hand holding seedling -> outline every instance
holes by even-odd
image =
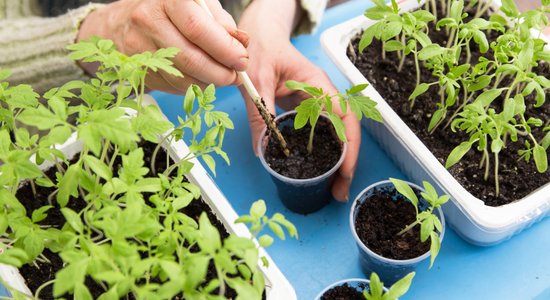
[[[250,44],[248,48],[250,56],[250,64],[247,71],[262,96],[269,111],[275,115],[275,102],[285,109],[290,109],[307,97],[307,95],[289,90],[285,85],[286,80],[295,80],[308,83],[318,87],[322,87],[327,93],[336,94],[336,90],[324,72],[308,60],[290,43],[290,36],[301,13],[296,0],[283,0],[281,1],[253,1],[243,14],[239,23],[239,28],[249,33],[250,37]],[[343,114],[339,108],[334,108],[338,115],[342,116],[348,142],[348,147],[345,159],[332,188],[332,193],[337,200],[347,200],[349,187],[356,165],[360,142],[360,128],[358,122],[352,114]],[[265,124],[243,90],[241,90],[245,98],[252,135],[252,143],[254,151]]]
[[[223,9],[217,0],[205,0],[213,15],[214,21],[194,0],[165,1],[153,0],[136,1],[128,0],[114,2],[91,13],[81,25],[77,41],[84,40],[92,36],[98,36],[113,40],[120,52],[129,55],[145,51],[154,51],[160,48],[176,47],[182,50],[173,60],[176,69],[183,73],[185,77],[178,77],[173,74],[163,71],[149,73],[146,82],[148,88],[161,90],[182,95],[192,83],[203,87],[210,83],[220,87],[238,83],[236,71],[246,70],[248,63],[248,53],[245,47],[248,42],[248,36],[238,29],[232,17]],[[96,73],[95,65],[85,63],[81,65],[91,74]]]

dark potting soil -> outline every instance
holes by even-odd
[[[385,100],[430,150],[443,165],[451,151],[462,142],[469,139],[463,132],[453,132],[448,128],[441,126],[430,135],[427,130],[432,114],[437,109],[436,105],[440,98],[436,86],[432,86],[427,92],[416,99],[412,111],[408,98],[416,86],[416,73],[412,55],[406,59],[404,67],[399,74],[398,69],[399,60],[395,52],[386,53],[386,57],[382,58],[380,41],[375,40],[360,56],[358,49],[359,36],[352,41],[354,54],[348,50],[348,55],[355,65]],[[464,188],[490,206],[498,206],[510,203],[522,198],[550,181],[549,173],[538,173],[532,160],[528,163],[519,158],[518,151],[523,148],[525,137],[519,136],[518,142],[512,143],[499,154],[499,183],[500,195],[496,196],[494,170],[492,164],[487,180],[484,179],[484,169],[479,167],[482,156],[481,152],[472,150],[458,163],[450,168],[450,172]],[[546,102],[543,107],[534,108],[534,96],[530,95],[526,100],[527,107],[526,118],[535,117],[547,122],[550,118],[550,103]],[[432,25],[429,35],[433,41],[441,43],[447,40],[445,30],[437,31]],[[429,83],[437,81],[426,68],[421,67],[421,82]],[[537,73],[550,79],[550,68],[546,62],[542,62],[537,69]],[[481,54],[477,46],[472,43],[472,54],[474,62]],[[532,134],[539,140],[546,134],[539,128],[535,128]],[[493,104],[497,112],[501,111],[503,99],[496,99]],[[443,124],[447,123],[454,110],[450,110]],[[495,39],[496,31],[488,36],[489,42]]]
[[[365,284],[359,284],[359,289],[352,287],[347,283],[342,284],[344,285],[337,286],[330,289],[323,294],[320,298],[320,300],[365,300],[365,298],[360,290],[367,288]]]
[[[280,147],[280,145],[273,135],[270,135],[265,154],[265,159],[268,165],[276,172],[282,175],[290,178],[301,179],[313,178],[322,175],[334,167],[340,158],[342,151],[342,146],[338,138],[330,121],[320,117],[315,128],[312,153],[308,155],[307,148],[311,127],[309,124],[298,130],[294,130],[294,126],[285,126],[280,130],[287,144],[290,151],[290,156],[286,157]],[[289,119],[293,119],[293,115],[279,120],[279,123]]]
[[[419,224],[401,235],[397,234],[408,225],[416,221],[416,213],[413,205],[409,202],[401,195],[397,191],[393,190],[393,192],[381,191],[378,193],[374,193],[359,206],[357,216],[354,225],[358,236],[365,245],[374,252],[384,257],[394,259],[402,260],[415,258],[420,256],[429,251],[430,246],[429,239],[425,242],[420,242],[420,228]]]
[[[55,279],[55,273],[63,268],[63,262],[59,255],[46,249],[42,254],[52,263],[44,262],[37,262],[38,268],[33,264],[28,264],[23,266],[19,269],[29,288],[34,293],[44,283],[49,281]],[[22,204],[26,207],[28,216],[31,217],[32,211],[48,204],[48,196],[52,193],[53,189],[36,186],[36,195],[34,197],[30,184],[24,184],[18,191],[16,196]],[[201,199],[196,199],[180,211],[198,221],[199,217],[202,212],[207,212],[210,221],[219,231],[222,239],[228,238],[229,234],[223,225],[213,213],[209,206]],[[51,202],[54,207],[47,211],[48,217],[41,221],[40,225],[60,228],[64,225],[65,221],[54,195]],[[106,291],[97,283],[92,279],[88,277],[86,280],[86,285],[90,291],[94,299]],[[144,159],[146,165],[150,165],[151,158],[156,144],[145,142],[142,146],[145,152]],[[71,198],[67,206],[77,212],[86,207],[86,202],[80,198]],[[162,150],[157,155],[156,167],[157,172],[161,172],[165,170],[166,166],[166,152]],[[53,285],[48,285],[40,292],[40,299],[54,299],[53,294]],[[207,279],[210,280],[217,277],[213,264],[211,264],[208,270]],[[225,296],[228,299],[234,299],[237,293],[232,289],[228,287]],[[46,175],[50,178],[55,178],[55,169],[46,170]],[[121,162],[115,162],[113,172],[115,175],[121,166]],[[181,297],[176,297],[173,299],[181,299]],[[67,298],[72,298],[67,295]]]

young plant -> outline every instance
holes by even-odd
[[[484,179],[488,180],[490,167],[494,170],[495,194],[499,197],[499,155],[510,143],[521,142],[525,148],[518,151],[519,158],[528,161],[533,160],[539,173],[548,171],[548,149],[550,137],[544,120],[526,115],[526,107],[543,107],[550,84],[549,79],[534,72],[541,61],[550,61],[550,52],[544,48],[546,44],[540,37],[531,35],[532,29],[540,31],[549,24],[548,16],[550,1],[542,0],[540,9],[520,13],[513,0],[502,1],[501,11],[507,18],[495,12],[488,20],[481,17],[491,5],[491,1],[471,1],[466,6],[464,0],[454,0],[448,3],[438,2],[446,14],[435,23],[437,31],[444,29],[448,34],[446,44],[432,43],[425,24],[417,21],[422,17],[426,24],[431,13],[421,9],[414,12],[400,14],[394,0],[389,7],[382,1],[373,1],[375,6],[367,10],[365,15],[378,22],[364,31],[359,44],[361,51],[372,42],[373,38],[379,39],[383,45],[382,53],[396,51],[401,61],[398,69],[399,73],[405,57],[412,52],[417,70],[417,84],[409,98],[412,110],[417,98],[433,87],[438,89],[439,96],[424,101],[438,101],[427,125],[427,131],[431,134],[440,129],[465,132],[466,138],[448,155],[446,167],[450,168],[461,160],[474,146],[481,153],[480,168],[484,168]],[[419,83],[419,65],[429,70],[436,79],[430,83]],[[478,47],[481,57],[472,57],[472,47]],[[498,33],[498,37],[492,41],[487,40],[489,32]],[[533,133],[537,127],[542,128],[543,135]],[[427,1],[427,7],[434,9],[433,2]],[[468,14],[473,11],[473,18]]]
[[[301,102],[296,108],[296,116],[294,122],[294,128],[298,129],[302,128],[309,123],[311,127],[307,149],[310,154],[313,150],[313,143],[315,127],[321,114],[325,114],[329,119],[333,125],[340,140],[345,143],[347,140],[345,133],[345,126],[339,115],[333,110],[333,98],[337,97],[340,108],[343,114],[347,113],[348,108],[354,113],[358,120],[361,120],[363,116],[382,123],[382,118],[379,112],[376,108],[376,102],[368,97],[357,94],[364,90],[369,85],[365,84],[354,86],[347,90],[345,94],[339,93],[332,95],[326,94],[323,89],[311,86],[305,83],[290,80],[286,82],[286,87],[292,90],[301,91],[312,97]]]
[[[216,168],[210,153],[215,153],[228,160],[221,148],[225,131],[234,126],[226,114],[214,110],[214,87],[210,86],[203,90],[196,86],[190,87],[184,100],[184,110],[188,115],[179,119],[180,125],[176,127],[164,118],[157,106],[143,106],[145,76],[150,71],[162,70],[176,76],[181,75],[172,65],[171,59],[178,51],[174,49],[162,49],[156,52],[127,56],[117,51],[111,41],[94,39],[70,46],[74,59],[100,63],[99,71],[91,82],[73,81],[43,94],[46,104],[37,103],[38,95],[25,85],[11,87],[5,82],[0,82],[0,99],[3,103],[0,133],[0,262],[18,267],[28,263],[36,265],[49,262],[43,251],[48,250],[59,255],[63,265],[52,280],[45,283],[36,290],[35,298],[73,296],[77,299],[93,299],[86,282],[92,278],[101,288],[99,299],[119,299],[130,295],[136,299],[171,298],[183,294],[188,299],[221,298],[229,287],[236,291],[239,299],[260,299],[265,287],[263,275],[258,268],[259,251],[252,239],[230,235],[224,238],[225,233],[213,225],[218,220],[204,212],[194,215],[188,213],[190,207],[200,201],[201,189],[187,180],[194,157],[202,157],[209,168]],[[165,152],[165,166],[157,171],[155,164],[147,162],[146,143],[153,143],[153,159],[161,158],[160,143],[180,140],[188,130],[192,133],[191,152],[176,163]],[[265,217],[265,204],[258,202],[253,205],[253,227],[263,228],[266,224],[284,238],[282,226],[288,229],[291,236],[297,236],[295,227],[278,213],[271,218]],[[26,182],[30,182],[36,197],[35,202],[46,202],[43,206],[30,211],[21,204],[17,191]],[[60,145],[68,141],[73,130],[83,149],[72,158],[60,150]],[[51,163],[55,176],[43,172],[39,165],[46,161]],[[47,221],[50,213],[62,216],[63,224],[52,224]],[[34,185],[50,189],[46,200],[36,193]],[[267,246],[273,241],[266,235],[259,238],[260,245]],[[68,98],[81,98],[81,103],[73,106],[68,104]],[[53,293],[45,296],[41,293],[52,284]],[[213,278],[206,277],[209,266],[214,270]],[[0,74],[4,79],[10,74],[3,70]],[[32,130],[42,130],[42,135],[32,134]],[[198,138],[204,127],[206,131],[203,138]]]
[[[414,207],[416,212],[416,221],[408,225],[397,234],[401,235],[418,225],[420,225],[420,238],[421,242],[425,242],[430,238],[430,250],[431,254],[430,263],[430,268],[431,268],[439,252],[441,243],[439,235],[442,231],[442,225],[438,217],[434,214],[434,210],[440,207],[448,201],[450,197],[446,195],[439,196],[433,186],[428,181],[423,181],[425,192],[421,192],[422,198],[430,205],[425,211],[419,211],[419,200],[416,194],[410,186],[404,181],[390,177],[390,180],[394,185],[397,191],[406,198],[407,198]]]
[[[366,300],[395,300],[404,295],[408,290],[410,286],[415,275],[415,271],[410,273],[396,282],[390,287],[389,287],[387,292],[384,292],[383,288],[384,288],[383,282],[381,282],[378,275],[373,272],[370,277],[369,289],[364,291],[363,294]]]

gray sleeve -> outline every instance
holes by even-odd
[[[4,8],[3,18],[0,18],[0,69],[12,69],[12,75],[8,80],[13,84],[24,83],[32,85],[37,92],[43,92],[53,87],[61,85],[68,81],[85,77],[83,70],[73,61],[68,58],[66,46],[74,42],[81,22],[88,14],[99,6],[98,4],[90,4],[74,10],[55,18],[47,18],[35,16],[23,16],[10,18],[7,9],[9,0],[0,0],[0,10]]]

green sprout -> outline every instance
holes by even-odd
[[[419,200],[416,194],[407,182],[393,178],[389,178],[398,192],[410,201],[410,203],[414,206],[416,213],[416,220],[412,223],[408,225],[397,234],[401,235],[418,225],[420,225],[420,238],[421,242],[425,242],[430,238],[430,249],[431,253],[430,264],[430,268],[431,268],[440,250],[441,242],[439,234],[443,230],[441,222],[434,212],[435,209],[439,208],[448,201],[450,197],[446,195],[439,196],[433,186],[428,181],[423,181],[425,192],[421,192],[422,198],[431,205],[425,210],[420,212],[418,208]]]
[[[379,276],[373,272],[370,277],[369,289],[362,292],[366,300],[395,300],[404,295],[408,290],[410,286],[415,275],[415,272],[411,272],[388,288],[388,292],[384,292],[383,288],[384,288],[383,282],[381,282]]]
[[[345,143],[347,140],[345,133],[345,126],[341,118],[333,109],[333,105],[332,98],[337,97],[341,111],[345,114],[348,108],[353,112],[358,120],[361,120],[363,116],[382,123],[382,118],[376,107],[376,102],[368,97],[357,94],[364,90],[369,85],[365,84],[358,85],[347,89],[345,94],[339,93],[332,95],[326,94],[323,89],[311,86],[305,83],[290,80],[286,82],[286,87],[292,90],[301,91],[306,93],[311,97],[301,102],[296,108],[296,114],[294,122],[294,128],[298,129],[302,128],[309,122],[311,129],[309,137],[307,149],[310,154],[313,150],[313,143],[315,127],[321,114],[325,114],[329,119],[333,125],[340,140]]]

